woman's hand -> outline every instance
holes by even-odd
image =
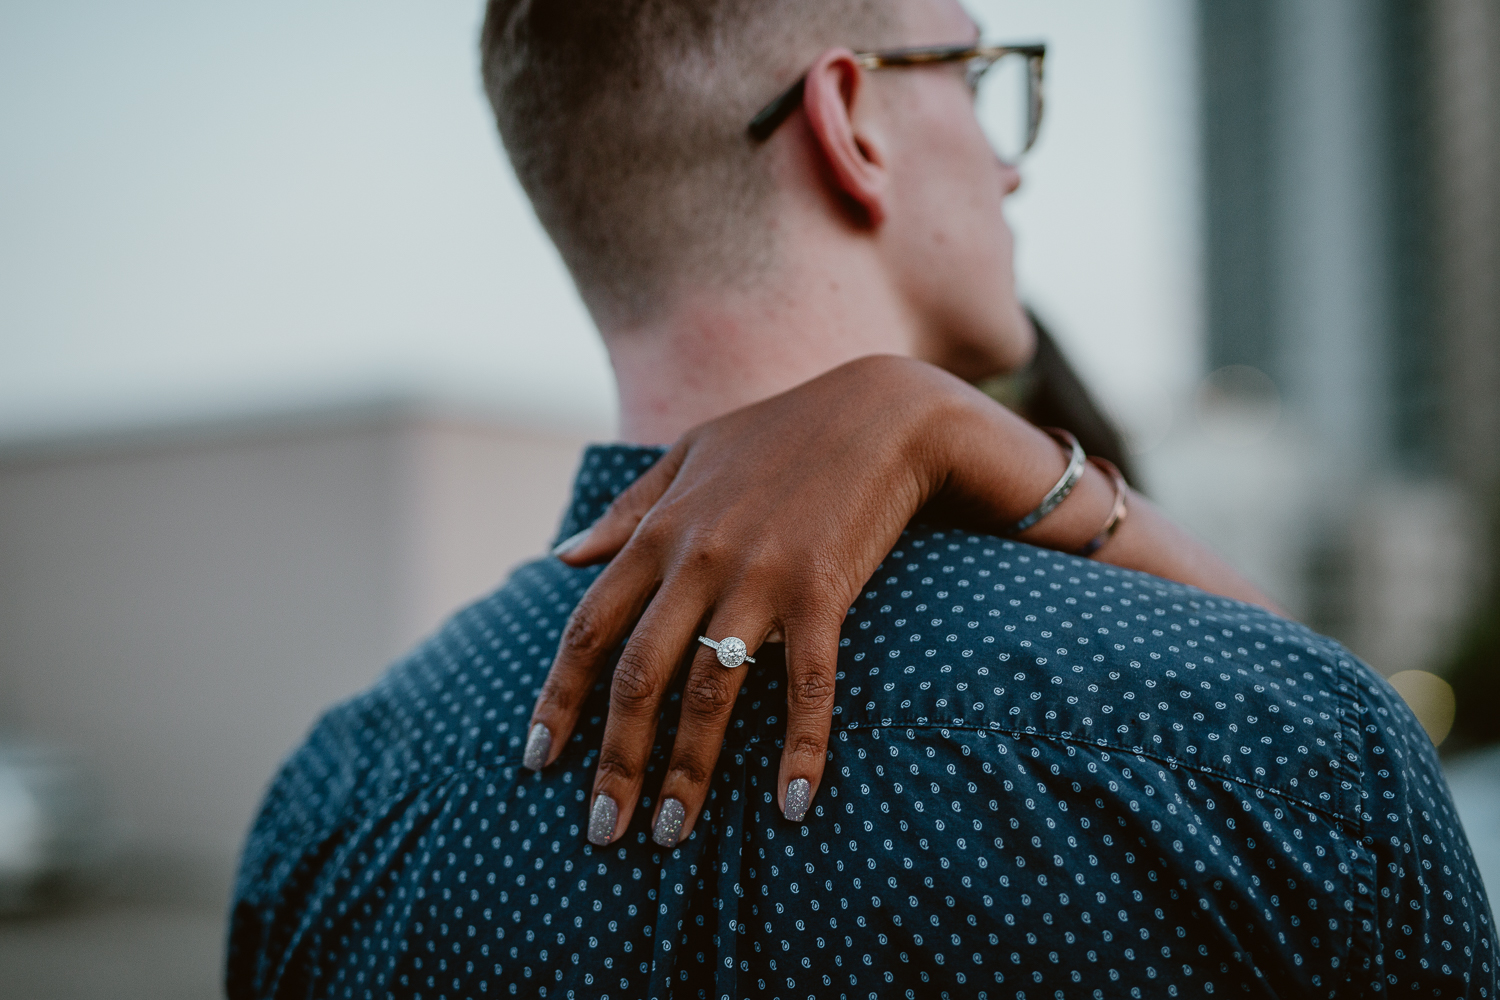
[[[662,702],[690,652],[679,727],[652,824],[655,841],[670,847],[689,833],[705,799],[745,667],[725,668],[697,636],[742,638],[751,656],[766,641],[785,641],[788,721],[778,784],[779,804],[789,819],[800,822],[820,782],[831,725],[838,644],[844,617],[867,579],[916,513],[929,505],[973,530],[1000,533],[1034,507],[1062,473],[1067,458],[1051,438],[956,378],[926,363],[894,357],[871,357],[852,362],[779,396],[713,420],[692,430],[623,494],[594,526],[559,547],[558,557],[576,567],[614,557],[573,612],[532,717],[524,764],[539,770],[560,754],[585,699],[614,649],[627,642],[613,673],[609,712],[594,785],[588,839],[602,845],[622,834],[638,797]],[[1249,599],[1260,597],[1236,578],[1205,581],[1201,568],[1224,571],[1134,497],[1128,524],[1097,553],[1101,558],[1136,549],[1140,568],[1194,583],[1232,583]],[[1094,536],[1113,504],[1113,485],[1092,466],[1064,504],[1020,538],[1037,545],[1074,550]],[[1159,538],[1138,536],[1164,533],[1182,557],[1162,563]]]
[[[594,790],[609,803],[593,807],[590,840],[606,843],[622,832],[637,799],[663,699],[686,654],[692,653],[675,745],[659,798],[655,839],[671,844],[687,835],[703,803],[732,708],[748,668],[725,669],[696,636],[740,637],[751,655],[770,637],[786,641],[788,726],[779,784],[783,805],[788,781],[806,779],[806,794],[793,793],[790,814],[798,820],[821,776],[832,714],[838,642],[843,619],[861,587],[915,513],[932,497],[942,462],[925,433],[958,382],[935,368],[890,358],[873,358],[842,367],[778,397],[722,417],[690,431],[618,499],[597,523],[559,556],[574,566],[614,558],[574,610],[532,718],[546,728],[549,748],[527,766],[542,766],[560,752],[598,673],[621,642],[630,638],[614,669],[609,711]]]

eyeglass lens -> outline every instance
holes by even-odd
[[[1016,162],[1029,148],[1036,135],[1040,110],[1031,63],[1025,54],[1011,53],[1001,57],[985,72],[981,64],[969,66],[969,74],[972,86],[977,72],[976,110],[979,120],[996,153],[1007,162]]]

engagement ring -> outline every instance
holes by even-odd
[[[715,650],[717,658],[720,664],[727,669],[734,669],[745,663],[755,663],[755,659],[747,655],[747,647],[743,640],[732,636],[718,642],[701,635],[697,641]]]

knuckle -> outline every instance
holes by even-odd
[[[695,714],[715,717],[726,713],[732,709],[737,695],[737,686],[726,682],[727,676],[717,676],[706,669],[691,672],[683,692],[683,714]]]
[[[555,675],[549,675],[538,697],[533,714],[538,718],[549,713],[571,713],[582,700],[582,695],[575,687],[564,682]]]
[[[652,512],[638,522],[630,538],[629,545],[643,554],[653,554],[661,552],[665,547],[670,537],[669,531],[663,526],[661,517]]]
[[[587,601],[577,606],[570,617],[560,643],[560,655],[565,658],[585,661],[600,654],[607,637],[602,622]]]
[[[801,672],[789,681],[788,698],[799,707],[814,710],[826,708],[834,699],[836,687],[833,676],[827,671],[819,669]]]
[[[799,601],[785,613],[787,623],[794,626],[798,631],[828,637],[831,642],[836,642],[850,603],[842,602],[831,596],[840,592],[843,588],[829,583],[823,579],[813,579],[803,583],[798,592],[809,595],[808,599]]]
[[[806,760],[822,760],[825,754],[826,746],[824,741],[805,734],[788,737],[785,751],[788,755]]]
[[[656,558],[663,558],[677,542],[680,532],[675,506],[669,501],[663,500],[644,512],[635,525],[630,541],[631,545]]]
[[[695,756],[688,756],[674,762],[663,787],[670,783],[673,787],[680,788],[688,787],[701,788],[708,786],[712,776],[713,761],[701,761]]]
[[[726,564],[735,549],[721,532],[710,529],[694,532],[689,539],[683,560],[688,569],[711,571]]]
[[[611,684],[611,705],[627,712],[637,712],[654,707],[657,695],[655,680],[652,672],[638,655],[633,655],[628,648],[615,667]]]
[[[606,511],[607,516],[638,520],[652,506],[651,489],[651,480],[644,476],[638,478],[623,490],[609,506]]]
[[[607,784],[624,785],[632,785],[636,779],[638,768],[636,762],[614,745],[606,745],[601,748],[596,768],[595,784],[600,787]]]

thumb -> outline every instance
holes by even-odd
[[[681,467],[687,449],[680,442],[642,474],[616,498],[603,515],[591,526],[564,540],[550,554],[571,566],[582,567],[610,559],[627,543],[639,523],[670,486]]]

